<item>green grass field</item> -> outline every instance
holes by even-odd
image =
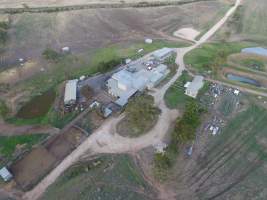
[[[224,57],[226,58],[230,55],[234,53],[238,53],[244,48],[250,46],[250,44],[248,43],[239,43],[235,42],[237,43],[210,43],[202,45],[200,48],[195,49],[187,54],[186,54],[185,58],[185,62],[187,65],[191,65],[193,70],[203,74],[206,74],[214,69],[213,66],[216,59],[220,57]],[[226,64],[227,60],[227,58],[220,63],[220,65],[222,65]]]
[[[105,155],[97,159],[88,163],[78,164],[72,167],[65,172],[54,184],[49,187],[47,191],[41,199],[42,200],[54,200],[59,199],[72,200],[76,199],[83,200],[99,200],[97,199],[106,200],[116,199],[121,200],[140,200],[153,199],[154,193],[152,189],[148,185],[143,178],[138,168],[134,163],[131,157],[124,155],[119,155],[115,156],[111,155]]]
[[[267,110],[261,107],[255,106],[250,106],[248,109],[240,113],[230,121],[228,125],[223,130],[221,134],[213,137],[207,147],[206,156],[199,160],[199,166],[198,173],[194,176],[200,185],[200,190],[199,194],[200,199],[231,199],[235,200],[240,199],[246,200],[255,199],[265,199],[265,195],[267,183],[267,173],[266,169],[267,161],[267,137],[266,133],[267,127]]]

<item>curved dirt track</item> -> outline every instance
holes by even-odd
[[[222,19],[216,24],[192,46],[184,48],[177,49],[177,55],[176,62],[179,66],[179,68],[174,76],[167,84],[151,93],[154,96],[156,105],[162,110],[162,112],[155,127],[146,134],[138,138],[126,138],[115,133],[115,127],[117,123],[123,116],[116,118],[110,118],[83,143],[68,156],[35,187],[24,195],[24,199],[32,200],[36,200],[44,193],[48,186],[52,184],[63,172],[78,160],[83,155],[89,152],[93,154],[106,153],[122,153],[140,150],[151,145],[161,142],[164,137],[167,133],[170,125],[175,119],[179,115],[179,111],[174,111],[167,108],[164,102],[164,95],[167,89],[172,85],[185,69],[184,61],[183,59],[185,54],[207,41],[227,20],[235,11],[242,0],[236,0],[235,6],[231,7]]]

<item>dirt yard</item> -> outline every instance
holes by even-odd
[[[194,41],[194,40],[200,33],[200,32],[192,28],[184,28],[180,29],[174,32],[173,34],[174,36],[182,38],[187,40]]]
[[[25,191],[30,189],[50,171],[54,167],[67,155],[74,149],[85,139],[85,135],[82,132],[75,128],[72,128],[67,131],[61,134],[50,137],[44,144],[38,147],[33,149],[31,152],[27,154],[21,159],[16,162],[11,166],[11,170],[14,175],[15,180],[19,187]]]

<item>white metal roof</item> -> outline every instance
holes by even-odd
[[[4,168],[0,169],[0,176],[5,180],[3,181],[8,181],[9,180],[13,177],[11,173],[8,171],[6,167],[2,167]]]
[[[76,79],[72,80],[69,80],[66,84],[65,88],[64,103],[70,103],[72,101],[76,101],[77,95],[77,86],[78,80]]]
[[[197,94],[199,90],[203,87],[204,83],[204,81],[203,83],[204,77],[202,76],[195,76],[193,80],[187,88],[186,91],[187,94],[194,94],[194,96]]]

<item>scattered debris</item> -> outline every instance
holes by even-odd
[[[20,58],[18,59],[20,63],[24,62],[24,59],[22,58]]]
[[[239,90],[235,89],[234,92],[234,94],[238,96],[240,92]]]
[[[89,107],[92,109],[100,106],[100,103],[98,101],[94,101],[92,104],[91,103]]]
[[[153,146],[155,149],[157,153],[165,153],[165,149],[167,148],[167,144],[162,142],[161,142],[157,144],[156,144]]]

